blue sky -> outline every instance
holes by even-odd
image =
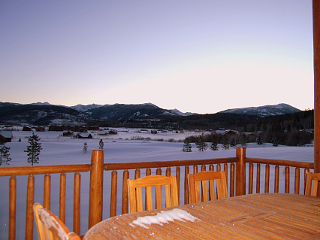
[[[212,113],[230,108],[249,107],[282,103],[287,103],[302,110],[313,107],[313,48],[312,25],[312,0],[256,0],[140,1],[112,1],[104,0],[82,1],[76,0],[60,1],[30,1],[1,0],[0,5],[0,73],[1,88],[0,101],[21,103],[48,102],[52,104],[72,106],[78,104],[107,104],[122,103],[127,104],[152,103],[162,108],[171,109],[176,108],[183,112]]]

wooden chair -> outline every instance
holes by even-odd
[[[39,240],[80,240],[81,238],[76,234],[72,232],[70,232],[63,222],[54,214],[50,211],[45,208],[40,204],[39,203],[35,203],[33,208],[34,210],[35,219],[37,227]]]
[[[320,180],[320,173],[313,173],[308,171],[307,173],[306,180],[306,184],[305,195],[317,196],[318,184],[318,183]],[[311,193],[312,190],[312,195]]]
[[[152,175],[136,179],[128,179],[129,201],[129,209],[130,213],[143,211],[142,188],[145,187],[145,198],[146,196],[145,210],[153,210],[152,195],[152,187],[155,187],[155,194],[156,201],[155,205],[156,209],[162,208],[161,186],[165,185],[165,199],[166,207],[178,206],[178,197],[176,177],[174,176],[168,177],[160,175]]]
[[[190,199],[190,203],[195,203],[200,202],[200,194],[202,197],[202,201],[207,201],[216,199],[215,195],[214,180],[216,180],[217,197],[218,199],[227,198],[228,196],[226,175],[224,171],[214,172],[216,171],[205,171],[194,174],[189,174],[188,177],[189,193]],[[209,181],[209,195],[208,192],[208,188],[207,181]],[[200,190],[200,186],[199,185],[201,182],[201,192]]]

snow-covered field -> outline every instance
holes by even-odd
[[[228,157],[234,157],[236,154],[236,149],[225,150],[213,151],[209,149],[203,152],[199,152],[193,144],[191,153],[182,152],[183,141],[186,136],[197,134],[193,132],[187,132],[181,133],[171,132],[152,134],[149,132],[139,132],[138,129],[127,129],[127,131],[122,131],[125,129],[118,129],[118,135],[113,135],[99,136],[97,132],[91,132],[94,138],[90,139],[75,139],[68,137],[62,137],[62,132],[35,132],[41,139],[42,148],[39,165],[87,164],[90,164],[91,150],[99,148],[99,141],[102,137],[104,144],[105,162],[131,162],[154,161],[198,159],[202,159]],[[313,162],[314,155],[314,151],[313,147],[289,147],[283,146],[273,147],[269,143],[261,146],[253,143],[247,145],[247,157],[253,157],[290,160],[309,162]],[[11,166],[28,166],[26,149],[28,144],[27,139],[33,133],[29,132],[15,131],[13,141],[5,145],[10,147]],[[17,177],[17,232],[16,239],[24,239],[25,223],[25,215],[27,176]],[[0,202],[0,239],[8,239],[9,177],[0,177],[0,192],[3,196]],[[87,229],[89,181],[89,173],[81,173],[81,180],[82,185],[81,194],[81,234],[84,234]],[[59,187],[59,175],[52,175],[51,198],[51,210],[58,215]],[[110,173],[105,173],[104,184],[104,207],[103,218],[109,218],[110,195]],[[35,202],[43,203],[43,176],[36,176],[36,181]],[[67,194],[67,206],[72,206],[73,200],[73,174],[67,174],[67,179],[68,189],[72,189]],[[72,229],[72,208],[67,208],[66,225]],[[88,143],[88,149],[87,154],[83,152],[84,141]],[[121,187],[119,181],[118,186],[118,199],[121,199]],[[117,180],[121,180],[122,175],[119,171]],[[121,210],[117,208],[117,213],[120,214]],[[130,177],[133,177],[133,173],[131,173]],[[34,238],[37,239],[36,232]]]

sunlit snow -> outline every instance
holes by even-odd
[[[183,144],[182,140],[187,136],[193,135],[196,133],[186,131],[182,133],[169,131],[155,134],[151,134],[150,131],[139,131],[139,129],[117,129],[119,134],[113,135],[98,135],[99,131],[91,132],[93,139],[74,139],[70,137],[62,137],[62,132],[35,132],[41,139],[42,148],[39,166],[44,165],[89,164],[91,155],[90,154],[91,150],[99,148],[99,140],[103,138],[105,156],[104,163],[136,162],[175,160],[204,159],[228,157],[236,157],[236,149],[224,150],[220,147],[218,151],[207,150],[203,152],[198,151],[193,143],[192,146],[192,153],[182,152]],[[313,147],[292,147],[282,146],[274,147],[270,144],[259,145],[252,143],[247,145],[247,157],[252,157],[272,159],[277,159],[312,162],[314,157]],[[28,143],[27,141],[32,132],[13,131],[13,141],[6,144],[10,149],[11,159],[10,166],[28,166],[26,150]],[[16,239],[24,239],[27,180],[27,176],[17,176],[17,198]],[[3,196],[0,202],[0,239],[8,239],[9,201],[9,177],[0,177],[0,191]],[[81,234],[85,233],[88,227],[88,211],[89,173],[81,173]],[[73,216],[73,174],[67,174],[67,183],[66,204],[67,208],[66,217],[66,225],[72,229],[73,224],[72,220]],[[59,211],[58,207],[59,203],[59,174],[51,174],[51,211],[58,215]],[[110,206],[110,184],[111,174],[107,170],[104,175],[104,196],[103,219],[109,218],[110,214],[109,210]],[[35,202],[43,203],[43,175],[35,175]],[[121,202],[121,196],[122,172],[118,170],[118,188],[117,199]],[[88,149],[87,153],[82,152],[85,141],[88,145]],[[284,179],[284,169],[280,169],[280,181]],[[117,214],[121,214],[121,204],[117,205]],[[294,179],[294,168],[290,176],[292,182]],[[130,171],[130,178],[134,178],[134,171]],[[175,175],[175,168],[172,168],[172,175]],[[261,189],[263,190],[264,185],[261,181]],[[283,191],[284,186],[280,186],[280,191]],[[37,239],[36,230],[33,238]],[[270,183],[274,180],[271,174]],[[141,169],[141,175],[146,174]],[[183,187],[183,181],[181,181],[181,190]],[[291,183],[290,188],[295,187]],[[182,173],[185,169],[181,168]],[[261,177],[264,174],[262,170]],[[182,195],[179,199],[183,199]],[[195,134],[202,134],[198,132]]]

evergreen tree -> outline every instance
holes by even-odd
[[[278,145],[277,137],[273,137],[275,138],[272,138],[271,142],[273,145],[273,146],[277,147]]]
[[[229,150],[229,145],[228,138],[224,136],[223,139],[223,144],[222,148],[225,150]]]
[[[100,139],[99,144],[99,149],[103,149],[104,145],[104,143],[102,139]]]
[[[0,164],[1,166],[3,162],[4,164],[9,165],[9,161],[11,161],[11,158],[9,157],[10,155],[9,153],[10,147],[6,147],[5,144],[1,144],[0,147]]]
[[[256,139],[256,143],[259,145],[262,145],[262,141],[261,136],[260,134]]]
[[[27,146],[27,150],[24,152],[27,152],[28,159],[28,163],[31,163],[32,167],[36,162],[37,164],[39,163],[39,159],[40,151],[42,150],[41,143],[39,143],[40,139],[39,136],[33,133],[28,139],[29,146]]]
[[[234,147],[238,144],[236,144],[236,141],[233,137],[230,142],[230,146],[233,147]]]
[[[183,150],[181,151],[186,152],[192,152],[192,147],[188,138],[185,138],[183,148]]]
[[[85,154],[87,152],[87,148],[88,148],[87,142],[84,142],[83,151]]]
[[[196,145],[199,151],[203,151],[207,149],[208,145],[207,144],[204,140],[204,134],[203,134],[199,136],[196,141]]]
[[[240,143],[242,147],[246,147],[247,143],[247,137],[245,133],[242,133],[240,136]]]
[[[210,149],[214,151],[217,151],[219,149],[218,144],[218,138],[216,134],[213,134],[211,140],[211,144]]]

